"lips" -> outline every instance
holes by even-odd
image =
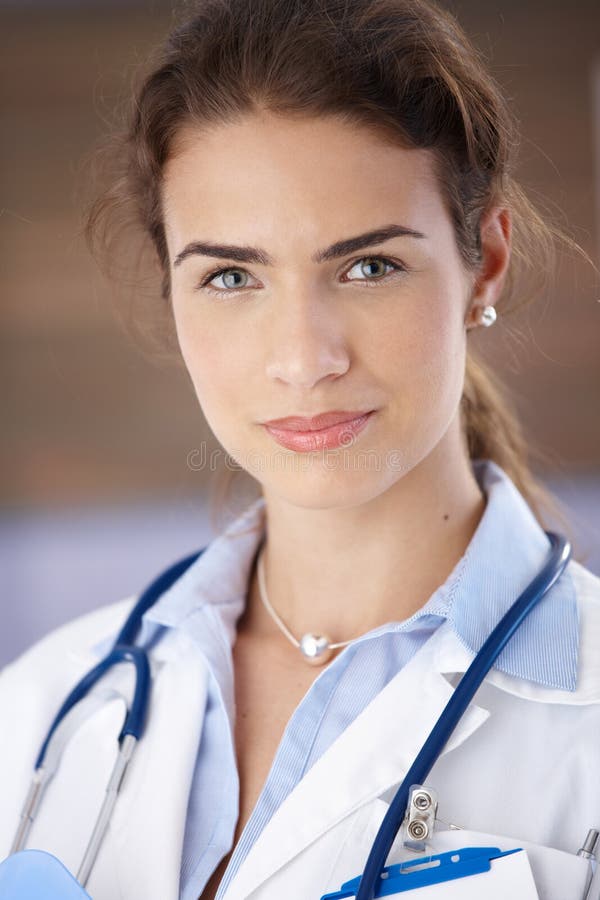
[[[327,428],[342,423],[352,421],[366,414],[372,410],[358,410],[356,411],[332,411],[323,413],[310,417],[292,416],[268,421],[262,424],[281,430],[303,432],[309,432]]]
[[[331,450],[342,447],[348,449],[363,430],[367,428],[369,423],[376,414],[376,409],[365,413],[359,414],[354,418],[348,420],[345,416],[356,414],[345,412],[335,412],[337,419],[343,416],[343,419],[335,424],[311,430],[306,427],[307,418],[288,417],[287,422],[293,424],[295,428],[278,427],[268,423],[264,423],[264,427],[274,440],[286,449],[298,452],[310,452],[320,450]],[[322,423],[323,417],[308,418],[308,423],[317,424]],[[297,428],[300,420],[301,428]]]

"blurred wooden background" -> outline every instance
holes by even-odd
[[[79,235],[81,162],[105,129],[104,116],[125,92],[133,69],[167,30],[171,17],[171,3],[132,1],[128,3],[26,3],[1,5],[0,54],[3,126],[0,147],[2,297],[0,319],[3,412],[0,451],[0,505],[13,509],[165,496],[173,500],[204,489],[209,472],[190,469],[187,456],[202,441],[217,447],[206,427],[183,367],[149,360],[117,326],[108,299],[108,288]],[[598,263],[600,120],[600,7],[596,0],[577,0],[570,4],[537,0],[458,0],[450,7],[491,60],[492,69],[512,100],[522,124],[521,178],[534,195],[548,201],[552,212]],[[555,468],[584,473],[600,468],[600,283],[588,265],[576,257],[563,260],[554,291],[508,325],[499,324],[482,337],[486,352],[512,385],[531,438],[547,452]],[[515,329],[523,336],[516,342],[511,336]]]

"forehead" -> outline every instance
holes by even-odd
[[[354,125],[335,117],[293,118],[261,113],[233,122],[202,129],[189,125],[179,131],[163,171],[162,200],[167,235],[178,241],[195,236],[191,233],[201,227],[206,234],[232,237],[232,227],[243,222],[261,223],[264,230],[270,228],[280,236],[303,230],[307,239],[319,245],[325,237],[353,232],[353,226],[397,220],[404,225],[430,233],[444,215],[443,202],[435,174],[433,154],[426,149],[409,149],[392,143],[367,127]]]

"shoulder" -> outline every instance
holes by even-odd
[[[13,736],[12,746],[25,758],[32,752],[31,748],[39,745],[57,709],[81,677],[99,661],[92,651],[93,647],[104,639],[115,635],[136,598],[128,597],[75,618],[48,633],[0,671],[0,730],[9,730]],[[3,748],[0,757],[4,760],[4,750],[9,748]]]
[[[91,646],[114,633],[120,626],[137,599],[135,594],[121,600],[98,608],[75,618],[54,629],[33,644],[14,660],[0,670],[0,683],[10,674],[21,674],[30,668],[38,671],[47,667],[55,666],[65,659],[74,651],[82,650]]]
[[[580,627],[580,643],[584,644],[598,640],[600,628],[600,578],[584,566],[576,561],[571,561],[566,571],[570,576],[576,596]]]
[[[576,594],[579,618],[579,641],[578,682],[576,696],[579,702],[600,702],[600,658],[598,652],[600,641],[600,578],[578,562],[572,561],[568,568]]]
[[[574,584],[579,603],[579,607],[592,615],[597,614],[600,609],[600,578],[580,563],[571,560],[568,569]]]
[[[488,672],[485,679],[487,683],[515,696],[542,704],[570,706],[595,706],[597,710],[600,705],[600,655],[597,650],[600,645],[600,578],[580,563],[571,559],[559,581],[568,588],[557,595],[561,602],[575,601],[577,618],[574,631],[575,649],[560,630],[560,615],[554,615],[541,631],[532,633],[528,638],[538,642],[538,657],[562,654],[564,659],[568,653],[576,652],[576,686],[572,689],[554,686],[501,670],[495,667]],[[589,714],[598,714],[589,709]]]

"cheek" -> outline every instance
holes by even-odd
[[[380,322],[370,348],[370,355],[375,372],[384,370],[398,423],[417,439],[420,434],[427,442],[441,435],[454,417],[463,390],[466,346],[466,338],[463,321],[462,291],[459,285],[449,285],[446,279],[432,278],[420,284],[413,296],[403,298],[406,302],[400,315],[395,315]]]
[[[412,296],[403,298],[403,308],[380,320],[373,336],[370,351],[374,361],[385,359],[387,370],[402,380],[414,381],[415,386],[422,380],[425,386],[429,380],[449,382],[462,377],[466,342],[460,293],[444,289],[434,278],[419,286],[419,290]]]
[[[205,327],[201,327],[199,323],[189,313],[181,312],[174,303],[176,329],[179,346],[185,365],[197,392],[201,391],[205,378],[205,373],[208,368],[214,367],[216,354],[214,344],[210,339],[210,335]]]
[[[429,324],[429,329],[415,338],[413,359],[415,373],[419,373],[426,384],[430,383],[441,395],[456,394],[458,384],[462,385],[464,374],[465,339],[463,330],[455,316],[441,315]]]
[[[231,401],[236,395],[239,403],[240,371],[244,369],[244,362],[240,354],[231,354],[231,341],[224,341],[222,330],[213,327],[207,318],[200,319],[189,313],[176,313],[176,325],[179,344],[184,362],[195,389],[198,400],[211,427],[220,406],[223,410],[235,408],[235,403],[231,407]]]

